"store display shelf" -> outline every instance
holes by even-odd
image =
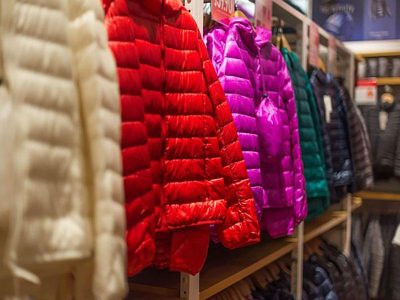
[[[232,285],[271,263],[288,254],[295,249],[296,244],[285,239],[269,240],[264,240],[260,243],[252,246],[231,251],[227,250],[218,252],[216,256],[211,255],[200,275],[200,299],[206,299]]]
[[[346,221],[347,214],[346,211],[327,211],[327,212],[313,220],[305,223],[304,236],[304,243],[308,242],[315,238],[322,235],[327,232],[340,225]]]
[[[362,191],[356,194],[356,195],[364,200],[368,200],[387,201],[400,201],[400,194],[394,193],[377,192],[371,191]]]
[[[377,84],[380,85],[400,85],[400,77],[378,77],[377,80]]]
[[[228,250],[219,245],[213,245],[210,250],[208,258],[200,275],[199,286],[199,299],[207,299],[245,278],[257,271],[282,257],[287,255],[296,250],[297,244],[297,238],[292,237],[274,240],[263,239],[261,243],[251,246],[234,250]],[[131,291],[135,292],[155,294],[166,298],[159,298],[160,300],[167,299],[172,299],[179,296],[180,280],[180,274],[172,272],[149,269],[136,276],[130,283]],[[346,222],[347,214],[345,210],[329,210],[314,220],[305,223],[304,236],[304,243],[324,234],[338,226]],[[352,211],[361,206],[361,198],[353,198],[352,203]]]
[[[377,85],[400,85],[400,77],[369,77],[365,78],[361,78],[360,80],[375,80],[376,78]]]
[[[383,56],[387,57],[396,56],[400,56],[400,51],[381,51],[377,52],[369,52],[371,53],[365,52],[358,52],[356,53],[358,57],[359,56],[364,58],[373,57],[383,57]]]

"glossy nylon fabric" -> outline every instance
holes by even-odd
[[[265,208],[267,203],[266,194],[262,186],[260,163],[259,134],[258,134],[256,110],[260,97],[257,90],[257,74],[258,50],[254,41],[256,33],[252,31],[251,24],[244,19],[238,18],[234,18],[230,23],[228,28],[223,25],[218,25],[204,37],[211,58],[224,91],[237,129],[241,147],[243,154],[253,193],[256,203],[258,219],[261,220],[262,210]],[[248,38],[240,39],[244,35],[248,35]]]
[[[320,70],[315,70],[312,75],[310,80],[313,86],[319,109],[322,125],[325,131],[325,135],[324,140],[326,148],[327,170],[331,169],[330,178],[332,200],[339,201],[344,194],[347,187],[353,183],[353,171],[351,155],[351,148],[349,138],[348,128],[347,110],[338,85],[331,74],[327,74]],[[329,115],[326,106],[326,101],[330,101],[332,109]]]
[[[281,51],[288,67],[293,85],[294,89],[299,121],[300,142],[302,153],[302,158],[304,166],[304,172],[306,180],[306,186],[308,206],[308,218],[310,219],[315,217],[322,213],[329,205],[329,189],[324,166],[324,152],[320,124],[320,118],[310,82],[306,73],[302,66],[298,56],[284,47]]]
[[[293,233],[294,226],[300,223],[307,216],[307,200],[304,173],[304,168],[302,162],[296,105],[292,84],[288,70],[282,55],[279,50],[271,42],[271,32],[262,28],[257,28],[256,44],[260,50],[260,59],[258,76],[260,81],[259,90],[265,88],[271,101],[279,111],[283,129],[282,141],[275,140],[283,145],[282,151],[276,156],[269,155],[261,150],[261,160],[263,185],[267,193],[268,203],[267,208],[263,217],[262,226],[267,229],[273,237],[286,235]]]
[[[254,243],[259,241],[259,229],[254,202],[246,169],[236,130],[229,107],[194,20],[179,0],[103,0],[111,45],[120,71],[120,88],[127,94],[134,94],[135,98],[122,105],[122,114],[127,113],[141,123],[143,113],[148,141],[152,188],[155,198],[154,204],[140,197],[135,205],[139,208],[127,212],[128,224],[138,224],[128,232],[129,270],[130,276],[147,265],[135,257],[147,239],[155,242],[154,264],[158,267],[195,274],[200,271],[207,255],[210,232],[209,225],[216,225],[218,236],[224,246],[234,248]],[[131,164],[133,171],[146,170],[148,166],[142,155],[131,154],[124,162],[124,167]],[[152,205],[149,209],[150,216],[153,208],[155,219],[149,218],[149,229],[154,225],[156,229],[155,237],[150,230],[145,229],[141,207]],[[143,191],[140,173],[135,181],[125,185],[125,191]],[[124,132],[127,144],[137,136],[133,128]],[[146,145],[146,135],[140,141],[139,145]],[[137,200],[133,196],[132,203]]]
[[[285,236],[292,233],[295,225],[299,223],[306,215],[306,207],[305,186],[297,126],[296,108],[289,76],[282,57],[277,49],[269,42],[270,34],[261,30],[256,33],[248,20],[241,18],[233,18],[228,26],[215,26],[205,37],[210,55],[227,96],[229,105],[234,113],[234,120],[241,138],[241,147],[245,153],[253,154],[258,149],[259,167],[264,195],[260,198],[255,192],[258,182],[258,165],[252,165],[255,155],[245,156],[248,171],[258,205],[262,209],[261,226],[273,237]],[[267,118],[273,118],[278,121],[274,131],[278,128],[281,134],[271,134],[271,125],[267,128],[259,125],[271,124]],[[261,141],[268,141],[277,145],[282,144],[280,151],[265,147]],[[249,135],[249,131],[254,134]]]

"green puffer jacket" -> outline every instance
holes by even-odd
[[[307,196],[308,200],[308,219],[314,218],[323,212],[330,205],[330,198],[327,180],[325,170],[325,164],[318,108],[317,108],[312,88],[307,75],[303,68],[297,55],[283,47],[282,53],[290,73],[291,78],[294,89],[298,115],[300,136],[300,141],[303,161],[305,172]]]

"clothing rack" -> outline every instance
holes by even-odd
[[[303,254],[304,244],[333,230],[340,229],[339,246],[345,254],[350,254],[351,220],[351,215],[353,211],[361,206],[361,199],[348,194],[340,204],[333,207],[309,223],[302,222],[297,228],[295,234],[291,237],[275,240],[263,240],[257,245],[231,251],[218,249],[211,249],[203,270],[198,274],[194,276],[184,273],[175,273],[150,269],[143,272],[130,281],[130,287],[133,297],[141,295],[146,298],[157,299],[174,299],[201,300],[206,299],[218,293],[286,255],[291,255],[292,261],[291,271],[292,291],[297,299],[301,299],[302,287]],[[309,28],[312,20],[281,0],[273,0],[273,16],[283,20],[286,25],[295,27],[298,37],[295,51],[299,55],[304,69],[308,68],[309,40]],[[338,68],[332,65],[328,65],[329,48],[328,43],[330,36],[324,29],[318,27],[320,38],[320,46],[322,57],[330,72],[338,72],[334,75],[339,75],[345,78],[346,85],[352,96],[354,91],[354,54],[340,41],[335,39],[336,43],[337,62]],[[195,0],[185,4],[194,17],[199,27],[203,28],[203,4],[208,1]]]

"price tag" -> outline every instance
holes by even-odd
[[[398,246],[400,246],[400,223],[397,227],[397,229],[393,239],[392,243]]]
[[[225,23],[225,24],[229,22],[229,19],[234,12],[235,7],[234,2],[234,0],[211,0],[211,16],[214,21],[221,23]]]
[[[332,107],[332,100],[330,96],[328,95],[324,95],[323,99],[324,101],[325,110],[325,114],[326,122],[329,123],[330,123],[331,119]]]
[[[255,9],[256,11],[255,15],[256,25],[259,26],[269,29],[273,28],[272,27],[272,0],[256,0]]]
[[[385,130],[388,122],[388,113],[385,111],[380,111],[379,116],[379,122],[380,130]]]
[[[320,39],[318,27],[319,26],[315,23],[313,21],[310,25],[309,32],[309,61],[310,65],[317,67],[319,67],[319,49]]]

